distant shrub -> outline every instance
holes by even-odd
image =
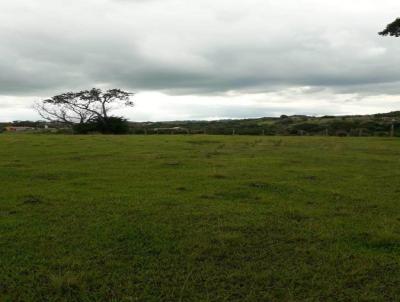
[[[278,119],[276,123],[282,125],[289,125],[294,123],[294,120],[289,117],[285,116],[281,116],[279,120]]]
[[[291,134],[297,134],[301,131],[303,131],[307,133],[317,133],[321,131],[325,130],[325,127],[322,125],[314,123],[310,123],[306,122],[305,123],[301,123],[297,124],[291,126],[289,130]]]
[[[100,133],[107,134],[128,134],[130,129],[129,124],[126,119],[119,117],[110,117],[105,120],[105,122],[97,121],[98,128]]]
[[[106,119],[97,119],[87,123],[83,123],[77,124],[73,126],[73,130],[75,134],[88,134],[92,133],[113,134],[128,134],[130,130],[129,125],[126,119],[119,117],[110,117]]]
[[[73,134],[73,129],[69,128],[59,128],[61,129],[57,129],[56,131],[52,131],[49,133],[60,134]]]
[[[337,132],[336,130],[336,135],[340,137],[344,137],[348,136],[348,132],[344,130],[338,130]]]
[[[97,132],[97,123],[93,122],[88,122],[90,123],[81,123],[73,125],[73,133],[76,134],[88,134]]]

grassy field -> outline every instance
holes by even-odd
[[[102,136],[0,135],[0,301],[400,301],[400,140],[385,138],[190,136]]]

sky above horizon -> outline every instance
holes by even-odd
[[[0,121],[39,119],[32,106],[33,102],[61,93],[93,88],[119,88],[134,92],[135,107],[114,112],[135,121],[181,120],[232,118],[246,118],[287,114],[331,115],[376,113],[400,110],[400,38],[377,36],[378,32],[400,15],[400,2],[393,0],[375,1],[371,0],[335,1],[307,0],[201,0],[71,0],[67,2],[60,0],[0,0]]]

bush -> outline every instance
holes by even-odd
[[[107,134],[128,134],[130,129],[129,124],[126,119],[119,117],[110,117],[104,121],[97,121],[98,129],[100,133]]]
[[[126,119],[119,117],[110,117],[104,120],[102,119],[97,119],[90,122],[86,123],[77,124],[73,126],[73,130],[75,134],[87,134],[91,133],[114,134],[128,134],[130,129],[129,124]]]
[[[97,123],[93,122],[88,122],[90,123],[82,123],[73,125],[73,133],[76,134],[88,134],[98,132]]]
[[[292,134],[298,134],[302,132],[303,131],[310,134],[316,134],[325,130],[326,129],[323,125],[314,123],[304,122],[305,123],[300,123],[293,125],[289,128],[289,133]]]

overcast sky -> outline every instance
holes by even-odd
[[[333,1],[313,0],[66,0],[0,0],[0,121],[39,119],[31,106],[33,101],[64,92],[93,88],[120,88],[135,92],[136,108],[117,113],[136,121],[155,120],[236,118],[271,116],[283,114],[345,114],[385,112],[400,109],[400,38],[381,37],[376,34],[400,15],[400,0],[337,0]]]

